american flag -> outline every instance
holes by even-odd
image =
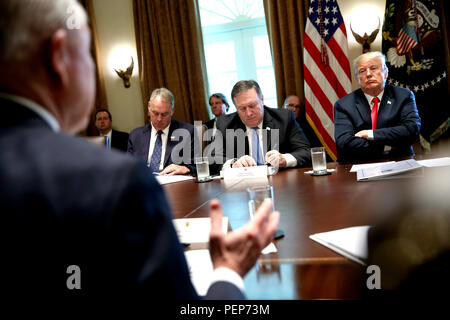
[[[311,0],[304,38],[304,67],[305,89],[305,103],[307,118],[313,128],[332,159],[336,161],[336,145],[334,139],[333,106],[336,101],[351,92],[351,76],[347,50],[348,52],[347,36],[344,22],[336,0]]]
[[[417,46],[418,44],[417,34],[416,33],[415,28],[407,25],[405,25],[399,32],[397,42],[397,46],[396,46],[398,54],[398,55],[402,55],[406,53]]]

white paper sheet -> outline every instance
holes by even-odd
[[[366,265],[365,261],[368,257],[368,231],[371,226],[358,226],[356,227],[352,227],[310,235],[310,239],[311,239],[360,264]]]
[[[186,219],[173,219],[174,226],[179,238],[179,242],[189,244],[198,243],[208,243],[211,224],[211,218],[188,218]],[[227,234],[228,226],[228,217],[223,217],[222,224],[222,231]]]
[[[446,166],[450,166],[450,157],[446,157],[442,158],[438,158],[432,159],[422,160],[416,161],[421,165],[422,165],[426,167],[435,167]]]
[[[165,175],[155,175],[155,177],[161,185],[178,182],[182,181],[191,180],[195,178],[191,176],[179,175],[175,175],[171,176]]]
[[[213,265],[210,257],[209,250],[205,249],[206,250],[191,250],[185,251],[185,255],[189,269],[192,283],[198,294],[202,296],[206,295],[206,294],[211,282],[213,271]]]
[[[356,172],[359,170],[377,166],[387,164],[393,163],[396,161],[389,161],[387,162],[370,163],[364,164],[359,164],[353,165],[350,171],[351,172]]]

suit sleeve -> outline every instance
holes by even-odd
[[[407,96],[399,102],[399,123],[392,127],[382,128],[374,130],[374,140],[385,145],[395,146],[410,145],[414,143],[419,134],[421,124],[413,92],[409,91]]]
[[[134,287],[139,295],[158,300],[171,299],[199,299],[192,285],[185,257],[172,223],[171,209],[161,187],[146,168],[142,165],[136,165],[129,175],[122,178],[124,181],[117,183],[125,183],[122,193],[116,195],[116,199],[112,198],[111,203],[117,202],[117,208],[111,222],[114,233],[115,253],[117,257],[117,264],[115,268],[119,268],[122,272],[116,275],[113,280],[118,283],[118,287]]]
[[[355,130],[350,112],[348,111],[348,107],[342,105],[340,100],[334,104],[334,133],[339,160],[343,160],[351,157],[348,155],[355,153],[364,154],[375,149],[380,149],[380,147],[377,148],[374,142],[363,138],[355,137]]]
[[[135,151],[134,142],[134,132],[132,131],[129,135],[127,145],[127,153],[134,155]]]
[[[309,166],[311,163],[310,145],[302,130],[296,120],[293,112],[290,112],[288,121],[286,134],[288,146],[284,150],[280,149],[280,152],[285,153],[289,153],[295,157],[297,161],[297,166]],[[280,139],[284,139],[281,136]]]

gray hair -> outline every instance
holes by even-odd
[[[384,71],[388,71],[388,69],[386,63],[386,58],[384,54],[378,51],[373,51],[375,52],[369,52],[362,54],[356,58],[354,59],[353,64],[354,74],[355,78],[359,80],[358,70],[357,69],[359,64],[361,60],[370,60],[375,58],[379,60],[382,66],[382,70]]]
[[[262,101],[263,97],[262,92],[257,82],[253,80],[242,80],[238,82],[234,85],[234,86],[231,93],[231,97],[234,104],[234,98],[241,93],[245,91],[249,90],[253,88],[256,90],[258,96]]]
[[[20,61],[25,60],[35,55],[41,44],[50,37],[57,29],[64,29],[68,30],[79,29],[87,25],[88,19],[85,11],[81,5],[75,0],[0,0],[0,61],[8,61],[13,60]]]
[[[174,108],[174,97],[172,93],[168,89],[164,88],[160,88],[153,90],[153,91],[149,100],[149,104],[151,105],[153,100],[157,97],[160,97],[161,101],[170,103],[171,105],[171,110],[175,109]]]

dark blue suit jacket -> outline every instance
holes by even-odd
[[[127,148],[129,135],[128,133],[119,131],[112,129],[111,138],[111,147],[125,152],[127,151]]]
[[[194,153],[194,126],[190,124],[172,119],[170,125],[168,136],[167,144],[164,157],[164,168],[173,163],[187,166],[193,174],[196,171],[193,159]],[[129,136],[127,152],[132,155],[147,162],[152,128],[151,124],[146,125],[132,130]],[[184,151],[180,152],[180,157],[184,157],[182,163],[176,163],[171,156],[172,151],[178,143],[183,143],[183,150],[189,150],[190,154],[184,154]],[[174,131],[178,129],[185,129],[190,136],[189,140],[184,139],[184,137],[175,136]]]
[[[0,200],[2,248],[2,284],[0,290],[8,294],[9,299],[20,299],[21,303],[28,298],[37,299],[48,297],[86,297],[94,299],[108,297],[143,296],[148,303],[161,300],[198,299],[197,295],[191,283],[188,269],[183,252],[172,223],[171,211],[163,191],[146,166],[132,157],[114,150],[108,150],[80,138],[52,131],[46,122],[29,109],[6,100],[0,100],[1,110],[8,110],[8,117],[0,117]],[[220,299],[243,298],[242,294],[237,287],[218,283],[210,288],[210,295]],[[66,285],[69,275],[66,268],[76,264],[81,270],[81,290],[69,290]]]
[[[418,137],[421,123],[415,101],[414,94],[408,89],[390,85],[386,85],[384,91],[383,97],[378,109],[377,127],[374,131],[374,140],[355,137],[356,133],[362,130],[371,130],[372,126],[370,106],[362,90],[359,89],[342,98],[335,103],[334,108],[335,138],[338,156],[338,161],[347,161],[370,160],[377,159],[385,157],[390,158],[414,155],[412,145]],[[390,152],[384,152],[384,145],[388,145],[393,147]]]

